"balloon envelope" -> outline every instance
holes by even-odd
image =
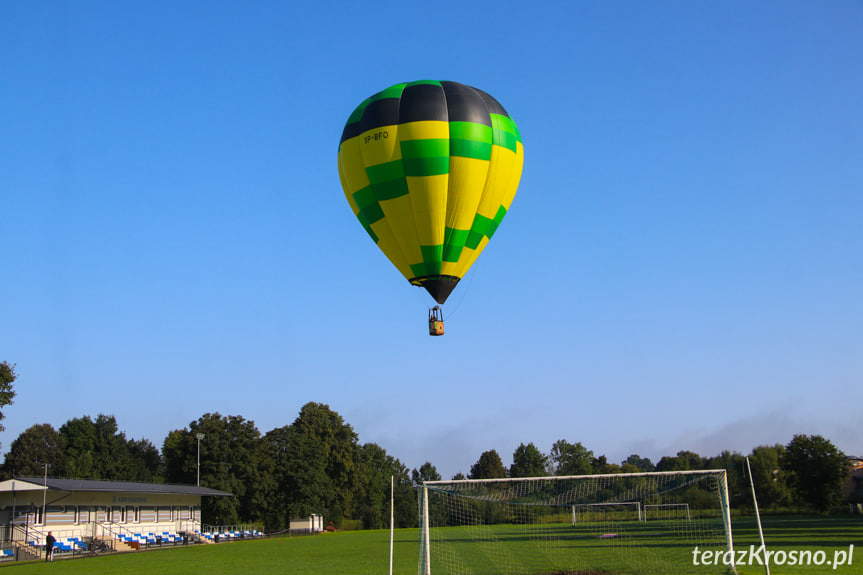
[[[523,163],[523,148],[519,130],[507,112],[493,97],[478,89],[449,81],[419,81],[394,85],[366,99],[351,114],[343,131],[338,154],[339,176],[347,199],[354,213],[377,245],[408,281],[426,289],[439,304],[443,303],[485,247],[510,207],[520,179]]]

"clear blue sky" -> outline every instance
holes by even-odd
[[[47,422],[58,428],[71,417],[113,413],[129,438],[147,438],[160,447],[166,434],[209,412],[244,416],[264,432],[291,423],[307,401],[326,403],[354,427],[362,443],[376,442],[412,469],[429,459],[445,477],[470,468],[484,450],[496,449],[507,466],[518,443],[533,443],[546,453],[556,439],[578,442],[618,463],[633,452],[655,460],[685,449],[707,456],[790,440],[794,433],[823,434],[848,453],[859,453],[863,385],[863,2],[795,2],[676,2],[6,2],[0,22],[0,359],[17,364],[16,402],[4,410],[3,451],[27,426]],[[421,79],[454,79],[494,94],[519,124],[525,147],[524,176],[512,209],[481,258],[447,303],[447,336],[430,339],[425,323],[430,298],[406,282],[377,249],[354,218],[339,185],[336,156],[342,126],[358,102],[393,83]]]

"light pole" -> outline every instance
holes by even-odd
[[[204,440],[205,434],[201,433],[196,433],[197,443],[197,480],[196,485],[200,487],[200,443],[203,438]]]
[[[12,477],[12,514],[10,520],[9,536],[6,541],[14,541],[14,531],[16,514],[16,510],[15,508],[16,504],[15,485],[15,478],[14,470],[13,468]]]
[[[50,467],[49,463],[44,463],[44,474],[43,495],[42,518],[42,525],[45,526],[47,522],[46,511],[46,506],[47,484],[47,475],[48,467]]]

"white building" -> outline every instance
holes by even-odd
[[[323,520],[323,516],[314,514],[307,517],[292,518],[290,521],[290,532],[295,533],[308,533],[310,534],[324,532]]]
[[[105,541],[129,541],[135,536],[151,535],[155,538],[173,538],[184,533],[193,534],[201,532],[201,497],[233,497],[230,493],[199,486],[27,477],[16,477],[0,483],[0,525],[8,526],[7,540],[41,544],[50,530],[59,541],[82,539]]]

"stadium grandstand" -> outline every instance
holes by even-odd
[[[33,477],[16,477],[0,483],[0,524],[3,536],[0,561],[43,556],[46,537],[50,531],[55,539],[55,555],[133,550],[155,546],[212,542],[214,528],[201,524],[201,501],[203,497],[233,497],[230,493],[200,486]],[[260,533],[241,528],[233,528],[225,539],[260,535]]]

